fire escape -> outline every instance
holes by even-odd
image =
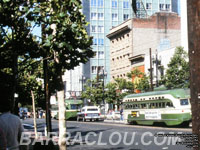
[[[147,18],[148,16],[144,5],[143,0],[132,0],[132,7],[133,11],[135,14],[136,18]]]

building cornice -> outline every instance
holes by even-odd
[[[111,39],[116,36],[122,34],[120,33],[126,32],[131,30],[131,27],[128,25],[127,25],[123,27],[118,30],[115,31],[110,33],[106,36],[107,38]]]
[[[138,55],[130,57],[129,58],[130,61],[140,59],[145,57],[145,54],[142,54]]]

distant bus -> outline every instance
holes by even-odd
[[[153,125],[155,123],[160,122],[164,123],[168,126],[181,125],[181,124],[185,125],[189,125],[191,121],[191,109],[190,98],[189,89],[176,89],[172,90],[157,91],[128,95],[123,99],[124,115],[124,120],[131,124],[149,125]]]
[[[68,99],[70,100],[65,100],[66,110],[66,114],[65,112],[66,118],[67,120],[75,118],[74,119],[78,118],[77,117],[77,112],[80,112],[80,108],[81,109],[83,104],[83,100],[78,100]],[[51,113],[53,118],[58,119],[58,105],[53,105],[51,109]]]

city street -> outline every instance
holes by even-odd
[[[126,125],[117,123],[93,122],[85,122],[67,121],[67,128],[68,150],[91,150],[95,149],[100,150],[105,150],[110,149],[117,150],[160,150],[164,149],[175,150],[188,150],[192,148],[186,148],[186,145],[177,144],[175,142],[186,141],[186,137],[182,138],[181,136],[183,136],[187,134],[191,134],[191,128],[173,128],[157,126],[146,126]],[[43,132],[45,127],[44,119],[37,119],[38,128],[38,132]],[[33,128],[28,125],[33,125],[33,119],[28,119],[23,121],[25,124],[25,128],[29,131],[33,131]],[[58,125],[57,127],[58,121],[56,120],[52,120],[53,132],[58,132]]]

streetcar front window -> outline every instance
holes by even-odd
[[[71,109],[73,110],[77,109],[77,105],[75,104],[71,104]]]
[[[181,105],[189,105],[189,103],[188,99],[181,99],[180,102]]]

